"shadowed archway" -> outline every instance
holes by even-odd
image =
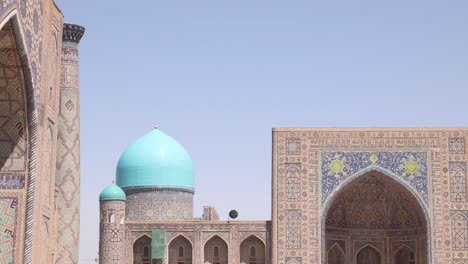
[[[150,264],[151,262],[151,238],[145,235],[144,235],[138,239],[134,242],[133,249],[133,263],[136,264]]]
[[[169,260],[168,264],[192,264],[192,259],[193,251],[191,242],[185,237],[182,235],[180,235],[175,238],[169,243]]]
[[[342,186],[328,201],[328,211],[324,211],[325,223],[324,239],[325,243],[324,257],[325,263],[333,264],[338,263],[335,259],[336,251],[333,247],[339,246],[345,254],[345,263],[374,264],[388,264],[393,263],[406,264],[427,263],[428,232],[427,215],[424,208],[418,199],[407,187],[390,176],[378,171],[370,171],[356,177]],[[403,244],[412,244],[413,258],[405,257],[397,257],[398,251]],[[329,255],[331,249],[334,254]],[[398,259],[403,261],[394,262]]]

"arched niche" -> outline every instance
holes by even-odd
[[[394,253],[386,241],[397,241],[403,237],[414,243],[421,252],[414,252],[417,259],[419,254],[427,254],[430,241],[429,234],[427,213],[419,198],[412,192],[411,188],[391,176],[379,171],[369,171],[361,175],[353,176],[351,180],[341,184],[338,191],[327,199],[322,221],[324,246],[338,240],[348,243],[344,246],[351,249],[345,252],[345,263],[353,263],[358,260],[356,257],[359,250],[356,245],[361,245],[366,243],[380,245],[378,249],[374,247],[374,249],[385,254],[391,254],[391,256],[380,256],[384,259],[393,259]],[[332,263],[327,261],[329,251],[324,247],[323,254],[324,263]],[[367,264],[381,263],[373,261]]]
[[[143,235],[134,242],[133,247],[133,263],[136,264],[151,264],[151,238],[145,235]]]
[[[344,264],[345,262],[345,253],[343,249],[336,243],[334,243],[327,252],[327,263],[340,264]]]
[[[414,251],[407,246],[406,245],[402,245],[401,247],[396,250],[394,258],[394,264],[415,264],[416,262],[416,255]]]
[[[212,237],[205,243],[204,248],[204,263],[207,264],[227,264],[228,262],[228,246],[226,242],[220,237],[216,235]]]
[[[175,238],[169,243],[168,251],[169,257],[169,264],[192,264],[193,254],[193,248],[191,242],[185,237],[181,235],[180,235]]]
[[[31,262],[32,234],[33,224],[38,222],[32,220],[35,209],[34,205],[36,174],[36,152],[38,121],[37,122],[36,104],[30,65],[25,48],[24,38],[17,15],[17,9],[8,12],[0,22],[0,145],[0,174],[4,187],[8,189],[27,189],[26,196],[20,195],[18,204],[27,204],[26,209],[24,232],[16,229],[16,226],[6,227],[16,235],[18,239],[5,238],[3,242],[5,244],[12,240],[10,249],[3,252],[5,256],[14,260],[19,258],[13,249],[23,247],[24,262]]]
[[[356,255],[356,264],[382,264],[382,256],[380,252],[375,248],[373,246],[367,245],[358,251]]]
[[[265,252],[266,254],[265,246],[264,242],[257,237],[253,235],[251,235],[242,241],[240,245],[240,258],[241,264],[265,264]]]

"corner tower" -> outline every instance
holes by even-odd
[[[126,195],[120,187],[114,184],[111,184],[102,191],[100,195],[100,222],[99,259],[99,263],[104,264],[126,264],[127,258],[125,231],[125,207]]]
[[[78,263],[79,254],[80,200],[80,132],[79,77],[78,48],[79,42],[84,33],[85,29],[81,26],[70,24],[64,24],[63,29],[63,38],[61,64],[60,99],[58,123],[57,155],[56,170],[56,187],[58,192],[56,201],[57,213],[57,247],[55,263],[61,263],[74,264]]]
[[[117,183],[126,193],[126,219],[132,221],[162,221],[183,220],[188,219],[193,217],[193,205],[194,183],[192,159],[182,145],[172,138],[155,127],[156,128],[138,139],[128,147],[121,156],[118,163],[116,175]]]

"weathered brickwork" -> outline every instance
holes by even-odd
[[[272,263],[319,263],[326,262],[328,256],[338,261],[348,254],[357,254],[361,257],[370,256],[376,252],[382,256],[384,263],[404,258],[408,260],[414,258],[417,263],[457,263],[467,258],[468,224],[464,211],[468,209],[466,199],[466,168],[465,141],[468,134],[468,129],[300,129],[273,129],[273,176]],[[379,224],[402,227],[414,222],[416,229],[412,229],[409,225],[404,233],[399,232],[396,237],[389,234],[363,239],[356,236],[366,224],[376,229]],[[378,188],[373,187],[372,192],[377,196],[367,195],[362,187],[353,187],[352,183],[373,175],[379,179],[387,179],[396,187],[388,187],[382,194],[378,194]],[[366,199],[368,206],[354,212],[352,206],[345,209],[339,207],[348,204],[335,199],[348,190],[357,190],[356,194],[348,199],[359,195],[365,199],[375,198],[374,206]],[[326,221],[327,216],[333,215],[328,224],[342,225],[349,222],[346,218],[355,221],[352,236],[344,239],[342,234],[331,234]],[[292,166],[301,170],[300,177],[300,199],[296,200],[297,195],[293,195],[297,181],[288,170]],[[389,214],[395,213],[394,217],[387,218],[388,223],[380,221],[384,203],[389,206]],[[296,229],[297,218],[290,218],[291,212],[301,212],[301,230]],[[300,245],[296,244],[291,248],[291,235],[300,231]],[[391,206],[391,202],[399,199],[413,200],[407,205],[403,202],[398,202],[401,206]],[[399,192],[407,198],[397,198],[394,194]],[[419,212],[417,216],[410,216],[415,212]],[[410,220],[415,217],[422,220]],[[373,186],[377,183],[367,182]]]

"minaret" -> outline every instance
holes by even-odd
[[[64,24],[63,29],[63,37],[61,63],[60,98],[60,103],[58,123],[57,157],[56,170],[56,184],[57,196],[56,200],[57,220],[57,248],[54,262],[62,264],[77,264],[79,256],[80,198],[80,131],[79,76],[78,49],[79,42],[85,31],[84,27],[71,24]]]
[[[126,249],[127,242],[125,236],[125,216],[126,196],[123,190],[115,184],[111,184],[102,191],[100,195],[100,225],[99,248],[99,264],[128,264],[127,247]]]

